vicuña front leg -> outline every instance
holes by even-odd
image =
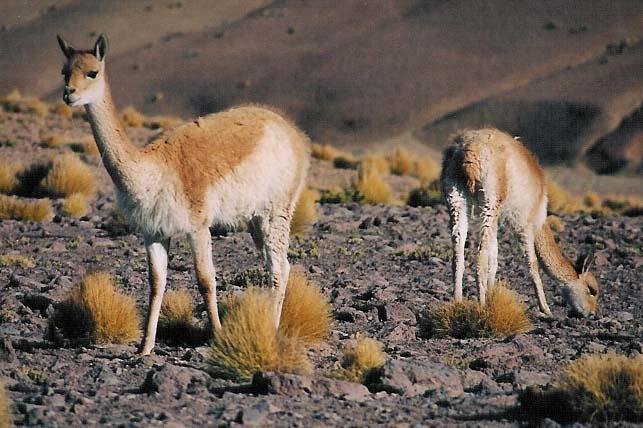
[[[217,303],[215,273],[215,269],[212,260],[212,249],[211,236],[208,228],[205,228],[190,235],[190,240],[194,257],[195,267],[199,290],[205,302],[209,319],[214,332],[221,330],[221,324],[218,312]]]
[[[157,327],[163,296],[166,284],[169,243],[169,239],[155,239],[146,237],[145,240],[148,262],[148,274],[150,287],[149,304],[144,335],[139,348],[139,355],[149,355],[154,347]]]
[[[496,239],[495,233],[496,233],[495,225],[497,221],[497,214],[495,209],[484,206],[482,210],[477,262],[477,282],[479,294],[479,301],[483,306],[486,302],[486,296],[491,278],[490,268],[494,258],[492,252],[492,248]],[[495,277],[495,272],[492,273]]]
[[[532,226],[528,225],[527,229],[523,233],[523,237],[526,255],[527,255],[530,272],[531,274],[538,300],[539,307],[542,313],[551,317],[551,312],[546,300],[546,299],[541,278],[539,274],[539,270],[537,258],[535,250],[534,241],[535,238]]]
[[[290,267],[287,257],[287,253],[289,245],[290,223],[290,216],[284,215],[278,215],[271,218],[266,235],[266,262],[269,270],[274,292],[275,298],[274,317],[275,327],[278,328],[280,323],[281,313],[287,285],[289,277]]]

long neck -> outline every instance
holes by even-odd
[[[130,141],[118,116],[113,101],[108,81],[105,76],[104,94],[101,100],[85,105],[94,136],[104,164],[114,183],[120,191],[131,193],[134,188],[137,166],[140,155],[139,149]]]
[[[536,236],[535,243],[536,251],[538,258],[548,274],[559,281],[566,283],[576,280],[579,276],[569,260],[565,258],[555,240],[552,232],[548,224],[545,222]]]

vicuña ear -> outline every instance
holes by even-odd
[[[582,271],[580,272],[584,273],[589,271],[595,259],[595,254],[596,253],[592,252],[585,258],[585,260],[583,263]]]
[[[57,39],[60,47],[64,55],[68,58],[70,57],[74,50],[72,46],[67,43],[60,35],[57,35]]]
[[[94,54],[99,61],[102,61],[105,57],[107,53],[108,49],[108,42],[107,38],[104,34],[100,34],[95,44],[94,50]]]
[[[587,272],[593,262],[594,255],[591,251],[590,253],[583,253],[579,255],[575,262],[574,267],[577,273],[580,274]]]

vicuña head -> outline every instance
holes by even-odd
[[[221,330],[216,301],[216,286],[209,228],[212,224],[233,225],[246,222],[257,247],[263,256],[276,291],[274,319],[278,327],[290,267],[287,258],[290,224],[295,207],[306,178],[309,161],[308,138],[292,124],[273,110],[254,106],[239,107],[206,116],[167,131],[146,147],[140,148],[131,143],[114,107],[106,71],[105,61],[108,49],[107,37],[101,35],[91,50],[76,50],[59,36],[58,41],[66,60],[63,70],[65,81],[63,100],[71,105],[85,107],[103,162],[115,185],[119,205],[125,216],[144,236],[148,259],[149,280],[151,288],[145,333],[140,349],[141,354],[149,354],[153,348],[163,293],[165,289],[170,238],[176,235],[187,234],[193,251],[199,289],[206,303],[207,312],[214,331]]]
[[[63,67],[62,72],[65,82],[63,100],[68,104],[72,106],[80,106],[100,101],[103,97],[105,89],[105,62],[104,60],[108,50],[108,42],[106,37],[102,33],[98,38],[93,49],[86,51],[82,51],[76,50],[72,47],[63,39],[59,36],[57,36],[60,47],[67,59],[67,61]]]
[[[488,288],[494,285],[497,268],[497,234],[499,218],[503,213],[519,233],[524,246],[540,309],[543,313],[550,315],[538,269],[538,259],[550,275],[562,284],[563,293],[572,315],[587,316],[596,312],[599,287],[595,276],[585,268],[578,272],[562,254],[546,221],[547,207],[547,188],[544,173],[534,156],[520,142],[508,135],[495,129],[467,130],[456,135],[445,150],[441,181],[451,220],[451,231],[454,248],[453,271],[456,300],[462,300],[462,282],[464,271],[464,250],[468,227],[469,205],[474,206],[480,212],[481,223],[476,273],[480,300],[484,305]]]

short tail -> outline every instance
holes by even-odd
[[[444,155],[442,168],[443,174],[449,174],[451,179],[456,178],[461,184],[470,194],[474,194],[482,179],[482,174],[479,156],[477,152],[469,148],[462,140],[462,136],[457,136],[453,139],[453,143],[445,150]]]
[[[549,225],[545,222],[536,234],[535,241],[535,247],[537,256],[541,264],[550,276],[562,282],[569,282],[578,278],[578,274],[569,260],[564,256],[555,240]]]

